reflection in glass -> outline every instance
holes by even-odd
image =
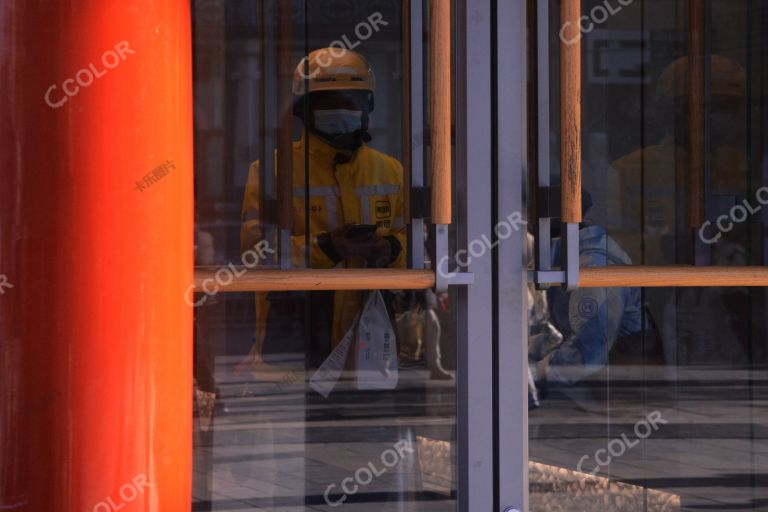
[[[529,361],[531,366],[529,448],[531,467],[531,510],[629,510],[763,510],[768,504],[766,442],[765,382],[766,358],[765,290],[758,288],[700,288],[624,288],[530,291]],[[763,16],[763,6],[719,0],[705,1],[704,155],[700,195],[691,195],[691,112],[689,32],[686,2],[651,1],[630,3],[583,36],[584,58],[584,221],[580,228],[580,266],[706,264],[720,266],[765,264],[765,215],[761,204],[766,144],[764,75],[767,41],[756,17]],[[551,105],[558,105],[558,59],[549,62],[552,84]],[[689,206],[701,207],[703,222],[692,226]],[[551,154],[553,182],[558,182],[558,155]],[[557,41],[558,21],[550,20],[550,41]],[[588,12],[601,2],[585,2],[582,12]],[[560,126],[555,107],[550,126]],[[601,505],[586,505],[591,496]],[[557,237],[552,252],[561,250]]]
[[[344,504],[344,510],[452,510],[456,505],[455,293],[437,295],[430,291],[347,291],[207,293],[195,295],[195,391],[194,510],[330,510]],[[408,185],[402,163],[406,150],[402,134],[408,112],[403,110],[404,40],[400,2],[195,2],[196,209],[197,213],[196,266],[217,268],[242,267],[332,269],[406,267],[409,247],[405,202]]]

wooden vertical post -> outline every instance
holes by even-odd
[[[578,223],[582,221],[581,208],[581,45],[581,37],[574,40],[561,40],[560,50],[561,110],[561,155],[562,221],[568,223]],[[561,0],[561,26],[569,22],[571,26],[578,27],[581,10],[581,0]]]
[[[451,90],[451,27],[450,14],[451,2],[447,0],[430,0],[430,63],[429,67],[430,87],[430,116],[432,183],[432,223],[437,224],[450,224],[452,220],[451,153],[451,115],[452,111]]]

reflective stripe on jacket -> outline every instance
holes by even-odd
[[[406,267],[406,229],[403,216],[403,167],[396,159],[365,145],[361,146],[346,163],[336,163],[337,150],[311,133],[308,144],[302,139],[293,143],[293,205],[292,265],[297,268],[305,267],[305,246],[307,242],[305,210],[309,216],[309,268],[332,268],[336,265],[318,245],[317,236],[347,224],[375,224],[379,226],[377,234],[381,236],[394,235],[400,241],[401,251],[389,267]],[[241,249],[245,251],[264,238],[266,223],[276,219],[265,219],[260,207],[261,185],[259,161],[251,164],[244,196],[242,212]],[[333,345],[337,343],[352,323],[361,306],[361,294],[357,292],[336,292],[335,297]],[[347,268],[364,267],[366,262],[361,259],[341,262]],[[307,188],[305,184],[305,151],[308,147],[308,200],[305,205]],[[257,304],[257,316],[266,314],[267,306]],[[263,341],[263,329],[258,329],[257,336],[259,344]],[[265,300],[265,296],[259,298],[258,302]]]

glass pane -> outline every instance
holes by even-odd
[[[405,67],[410,35],[403,28],[405,2],[381,1],[196,1],[194,5],[196,192],[196,268],[216,272],[195,297],[195,429],[193,510],[330,510],[344,504],[344,510],[453,510],[456,504],[456,295],[419,291],[341,291],[222,293],[219,288],[250,270],[380,268],[429,267],[430,251],[424,245],[425,221],[407,217],[411,151],[429,145],[424,126],[408,127],[410,108],[423,108],[425,91],[411,89],[412,70]],[[422,194],[414,193],[412,202],[417,208]]]
[[[765,391],[766,349],[765,288],[586,288],[568,293],[560,289],[531,290],[530,361],[534,410],[530,411],[531,510],[761,510],[768,506]],[[583,61],[583,222],[580,228],[580,266],[706,264],[719,266],[765,265],[766,140],[766,37],[762,29],[767,7],[761,2],[704,1],[700,28],[704,36],[703,124],[695,125],[696,95],[691,95],[688,3],[654,0],[639,2],[584,2],[582,27],[561,27],[556,15],[551,17],[549,33],[552,119],[551,153],[553,182],[558,182],[559,35],[570,41],[581,37]],[[694,157],[700,136],[702,166],[697,168]],[[560,243],[555,232],[555,253]]]

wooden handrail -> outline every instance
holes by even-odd
[[[688,174],[689,178],[687,202],[689,227],[694,228],[699,228],[703,222],[704,212],[703,204],[704,200],[703,179],[705,152],[705,50],[704,33],[705,13],[704,0],[689,0],[688,5],[689,24],[688,59],[688,83],[689,105],[688,111],[689,135]]]
[[[429,66],[430,88],[430,115],[432,182],[432,223],[437,224],[450,224],[452,220],[451,157],[451,114],[452,110],[451,95],[451,27],[450,14],[451,2],[447,0],[430,0],[430,62]]]
[[[280,0],[277,13],[279,30],[277,45],[278,77],[278,115],[277,170],[278,224],[281,229],[291,230],[293,226],[292,206],[293,202],[293,151],[292,146],[293,98],[291,88],[293,73],[291,0]]]
[[[714,266],[622,266],[618,266],[580,268],[579,287],[585,288],[606,287],[734,287],[738,286],[761,287],[768,286],[768,267],[750,266],[746,267]]]
[[[582,221],[581,208],[581,54],[581,38],[567,41],[561,37],[560,51],[561,111],[561,199],[562,221],[568,223],[578,223]],[[581,0],[561,0],[561,27],[570,22],[572,27],[578,27],[581,13]]]
[[[223,268],[195,269],[194,290],[201,293],[226,292],[284,291],[398,289],[430,289],[435,287],[435,273],[431,270],[401,269],[293,269],[289,270],[269,269],[242,270],[242,274],[238,277],[235,272],[240,275],[241,269],[224,267]]]
[[[199,268],[195,270],[194,291],[208,293],[213,291],[226,293],[239,292],[268,291],[353,290],[386,289],[430,289],[435,287],[435,273],[431,270],[405,269],[294,269],[290,270],[268,269],[243,270],[238,278],[229,267],[217,268]],[[579,288],[611,287],[768,287],[768,267],[752,266],[709,266],[705,267],[687,266],[617,266],[580,268]],[[242,271],[236,268],[238,275]]]

